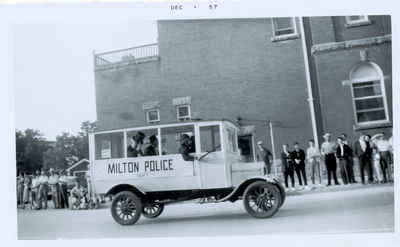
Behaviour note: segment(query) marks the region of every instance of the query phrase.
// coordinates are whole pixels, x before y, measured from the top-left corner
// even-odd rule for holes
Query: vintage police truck
[[[271,177],[264,176],[263,164],[259,162],[242,162],[238,142],[238,134],[239,128],[233,123],[227,120],[219,121],[204,121],[184,122],[161,125],[153,125],[140,128],[130,128],[96,132],[89,135],[90,157],[90,174],[95,191],[100,194],[112,195],[111,214],[115,221],[122,225],[130,225],[136,223],[141,215],[150,218],[158,217],[163,211],[166,204],[190,200],[219,202],[243,200],[245,210],[252,216],[258,218],[267,218],[273,216],[284,202],[285,198],[285,191],[278,179]],[[140,156],[130,157],[129,148],[133,137],[138,136],[139,131],[144,140],[142,147],[144,151],[151,135],[157,152],[149,155],[144,152]],[[185,161],[181,153],[181,142],[183,134],[190,137],[194,161]]]

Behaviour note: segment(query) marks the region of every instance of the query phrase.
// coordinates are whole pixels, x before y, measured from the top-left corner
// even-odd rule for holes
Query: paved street
[[[246,235],[261,234],[335,233],[352,232],[394,232],[394,195],[393,184],[390,185],[378,185],[364,186],[356,185],[352,187],[347,186],[344,191],[325,191],[289,196],[281,209],[272,219],[256,219],[249,216],[245,211],[241,200],[235,203],[203,204],[176,204],[167,206],[160,217],[152,220],[142,217],[135,226],[119,226],[111,217],[109,208],[75,211],[50,209],[46,211],[18,210],[18,239],[93,238],[134,237],[163,237],[196,236]]]

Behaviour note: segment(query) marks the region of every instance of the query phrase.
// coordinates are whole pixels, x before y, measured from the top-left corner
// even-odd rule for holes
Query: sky
[[[63,132],[76,133],[79,129],[82,121],[96,121],[95,91],[93,57],[93,51],[99,52],[130,47],[157,42],[157,30],[155,21],[138,21],[111,23],[77,23],[69,22],[41,22],[19,23],[14,26],[14,67],[15,89],[15,123],[17,131],[29,128],[38,129],[49,140],[53,140]]]

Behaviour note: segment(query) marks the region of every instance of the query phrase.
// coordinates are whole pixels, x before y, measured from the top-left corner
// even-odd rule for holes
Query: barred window
[[[152,110],[147,110],[146,113],[147,122],[150,123],[158,122],[160,121],[159,110],[160,109],[150,109]]]
[[[178,105],[177,108],[177,116],[178,120],[182,121],[186,120],[190,120],[191,118],[191,116],[190,105]]]

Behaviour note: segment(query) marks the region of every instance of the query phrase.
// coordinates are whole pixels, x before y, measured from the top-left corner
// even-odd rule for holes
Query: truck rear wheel
[[[142,204],[140,198],[133,193],[129,191],[122,191],[117,194],[113,199],[111,207],[111,212],[112,216],[116,222],[122,225],[131,225],[136,223],[139,219],[141,215],[142,211]]]
[[[142,214],[147,218],[155,218],[159,216],[163,212],[164,208],[164,204],[156,203],[151,203],[143,205],[143,207]]]
[[[282,201],[281,194],[278,188],[272,184],[265,181],[256,181],[248,186],[245,191],[243,196],[243,200],[244,206],[247,212],[252,216],[256,218],[267,218],[273,216],[279,209]]]

